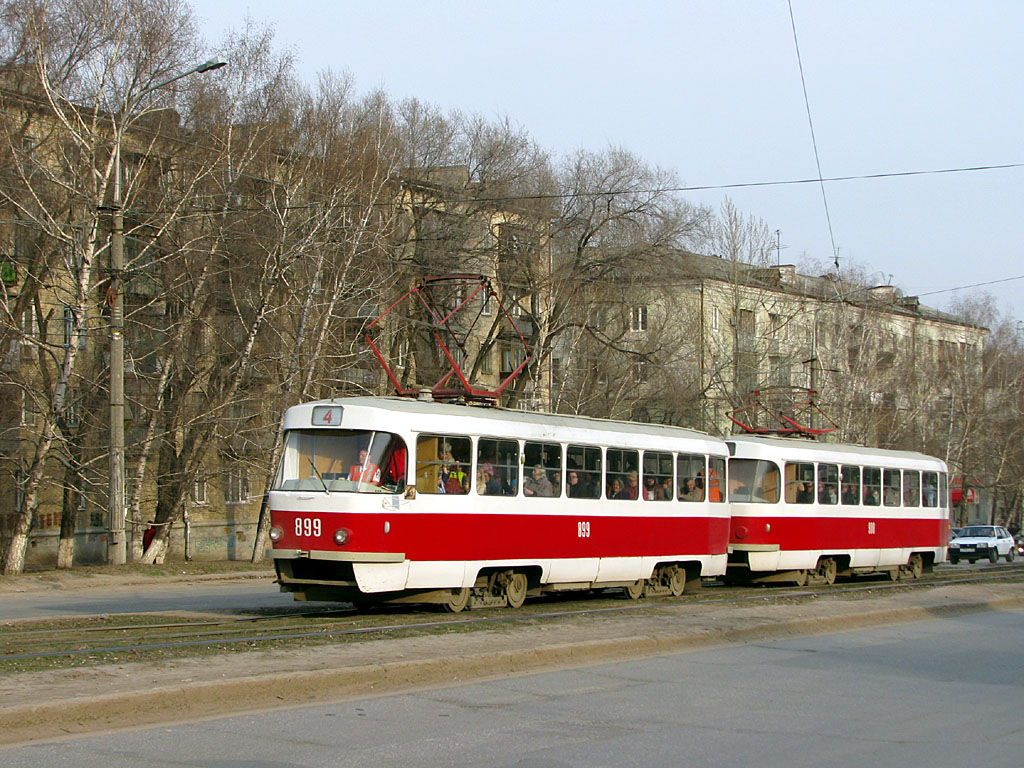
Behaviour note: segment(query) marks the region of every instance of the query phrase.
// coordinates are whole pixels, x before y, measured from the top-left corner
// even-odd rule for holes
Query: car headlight
[[[269,537],[272,542],[277,542],[282,539],[283,535],[283,529],[279,526],[275,525],[271,527],[269,533]]]
[[[336,531],[333,537],[335,544],[341,546],[345,544],[349,541],[351,535],[349,530],[342,528]]]

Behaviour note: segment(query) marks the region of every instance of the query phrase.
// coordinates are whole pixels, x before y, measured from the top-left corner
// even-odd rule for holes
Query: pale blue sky
[[[434,1],[192,0],[211,45],[229,28],[241,29],[246,17],[275,25],[278,46],[295,50],[301,76],[311,82],[322,69],[350,72],[360,91],[381,87],[395,99],[415,97],[447,109],[511,118],[553,154],[620,145],[652,164],[674,170],[686,187],[817,178],[787,0],[686,0],[626,3],[603,0]],[[824,178],[1024,163],[1021,144],[1024,2],[1013,0],[791,0]],[[1024,219],[1022,215],[1024,168],[834,182],[825,185],[840,264],[856,263],[933,306],[945,307],[954,294],[930,292],[1024,276]],[[804,255],[830,261],[832,248],[819,185],[810,184],[684,193],[689,200],[717,207],[728,194],[742,211],[781,231],[782,263],[799,263]],[[985,286],[1005,311],[1024,318],[1024,279]]]

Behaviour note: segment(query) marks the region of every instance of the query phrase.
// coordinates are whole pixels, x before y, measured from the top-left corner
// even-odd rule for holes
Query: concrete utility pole
[[[144,89],[133,97],[126,99],[118,122],[114,127],[114,179],[109,266],[110,270],[107,299],[110,310],[109,457],[107,563],[113,565],[125,564],[127,557],[125,523],[124,369],[124,231],[121,182],[121,147],[124,123],[134,105],[146,95],[187,76],[221,68],[228,63],[222,59],[214,57],[192,69]]]

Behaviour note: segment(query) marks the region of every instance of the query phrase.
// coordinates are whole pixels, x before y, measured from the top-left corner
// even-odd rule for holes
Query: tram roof
[[[463,432],[475,434],[569,441],[583,438],[573,432],[579,429],[591,433],[590,440],[598,439],[602,432],[605,437],[686,440],[693,440],[720,448],[713,453],[726,454],[723,439],[690,429],[666,425],[639,423],[566,414],[524,411],[491,406],[472,406],[394,397],[350,397],[309,402],[288,408],[284,426],[288,429],[310,427],[312,408],[317,406],[336,405],[346,409],[359,409],[365,412],[380,411],[414,417],[415,421],[403,422],[402,426],[420,432],[426,431],[446,433]],[[506,429],[497,428],[498,423],[506,425]],[[513,426],[514,431],[510,433],[507,427]]]
[[[768,449],[773,456],[803,454],[810,459],[815,456],[837,460],[855,461],[861,464],[867,464],[873,461],[880,463],[891,461],[909,461],[926,463],[933,468],[940,466],[944,471],[946,465],[941,459],[918,452],[876,448],[853,444],[821,442],[794,438],[771,437],[759,435],[742,434],[725,437],[726,442],[740,443],[749,446],[759,446]]]

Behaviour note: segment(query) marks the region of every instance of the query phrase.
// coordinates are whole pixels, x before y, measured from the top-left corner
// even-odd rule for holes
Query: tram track
[[[916,580],[887,581],[858,579],[818,588],[773,585],[769,587],[729,586],[713,583],[679,598],[654,598],[632,601],[608,594],[591,595],[583,599],[562,595],[532,600],[519,610],[489,608],[470,614],[444,615],[413,607],[386,606],[370,610],[323,608],[307,611],[180,621],[154,621],[154,614],[118,615],[114,624],[109,617],[87,617],[78,619],[19,622],[0,627],[0,672],[196,655],[315,644],[409,634],[483,630],[493,626],[556,621],[574,617],[610,615],[634,612],[656,614],[659,610],[706,603],[797,602],[812,601],[825,596],[836,598],[894,590],[913,590],[960,584],[1024,580],[1024,564],[940,571]]]

